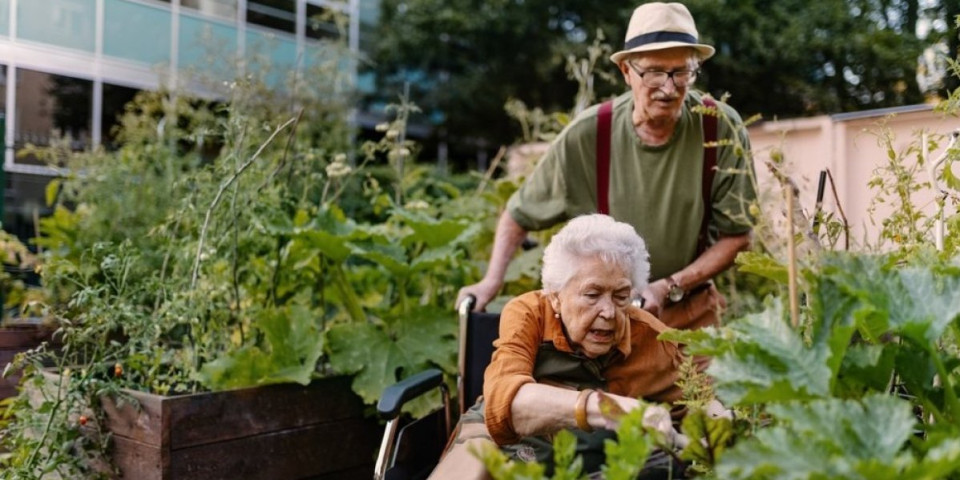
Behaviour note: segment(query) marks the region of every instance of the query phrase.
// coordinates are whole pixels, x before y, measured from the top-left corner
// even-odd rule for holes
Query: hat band
[[[698,40],[697,37],[686,33],[666,31],[657,31],[636,36],[626,41],[624,49],[628,50],[652,43],[669,42],[679,42],[692,44],[696,44]]]

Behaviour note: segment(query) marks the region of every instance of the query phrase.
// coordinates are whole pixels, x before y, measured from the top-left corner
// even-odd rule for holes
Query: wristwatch
[[[683,299],[685,295],[685,291],[681,288],[677,281],[671,276],[667,277],[667,281],[669,286],[668,294],[668,298],[671,302],[675,303],[679,302]]]

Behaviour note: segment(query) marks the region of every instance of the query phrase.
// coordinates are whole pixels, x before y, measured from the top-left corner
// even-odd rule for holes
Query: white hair
[[[644,242],[631,225],[616,221],[612,217],[601,214],[592,214],[575,217],[555,235],[544,250],[541,276],[544,292],[557,292],[576,274],[583,260],[598,257],[605,263],[618,266],[629,275],[634,289],[641,291],[647,286],[650,268],[648,259],[649,255]]]

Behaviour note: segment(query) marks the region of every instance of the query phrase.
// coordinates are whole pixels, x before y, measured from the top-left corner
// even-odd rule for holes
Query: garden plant
[[[281,383],[307,384],[319,376],[350,375],[354,391],[367,403],[375,402],[385,386],[432,365],[454,374],[456,325],[451,304],[457,289],[478,277],[497,213],[516,185],[512,180],[486,182],[493,175],[454,177],[418,161],[419,146],[406,137],[406,125],[417,107],[400,94],[374,142],[352,142],[350,82],[340,74],[341,57],[331,56],[307,74],[293,75],[281,95],[254,69],[217,86],[215,100],[194,98],[177,91],[143,92],[128,106],[117,133],[118,149],[71,152],[68,141],[29,152],[67,169],[47,190],[53,214],[40,222],[38,265],[43,279],[42,298],[28,297],[25,305],[56,324],[56,347],[51,343],[22,356],[15,366],[25,368],[24,393],[3,410],[1,478],[81,478],[114,475],[109,459],[111,433],[103,428],[101,407],[105,398],[132,403],[131,390],[173,395]],[[714,356],[708,378],[686,364],[681,377],[689,412],[680,427],[690,442],[676,456],[692,465],[686,473],[707,478],[960,478],[960,296],[960,243],[953,234],[937,252],[931,239],[932,218],[911,204],[910,192],[931,186],[917,180],[923,141],[933,150],[944,141],[935,135],[920,136],[900,152],[880,128],[876,139],[888,146],[888,163],[873,182],[878,200],[898,204],[895,216],[879,219],[880,239],[853,252],[838,248],[838,219],[824,218],[825,232],[805,254],[786,258],[774,234],[740,257],[736,283],[750,286],[721,328],[664,334],[666,339],[685,343],[688,353]],[[608,407],[605,414],[620,417],[619,442],[609,443],[606,479],[633,479],[647,455],[663,441],[641,426],[641,412],[622,413]],[[508,108],[523,124],[529,140],[543,140],[569,116],[548,116],[514,102]],[[478,452],[496,478],[543,478],[543,465],[510,463],[497,450]],[[511,267],[507,294],[535,288],[539,250],[533,249]],[[556,478],[583,478],[570,435],[556,435]],[[596,43],[586,63],[570,62],[581,87],[592,84],[591,68],[603,47]],[[699,408],[715,396],[736,412],[734,419],[710,417]],[[960,111],[960,92],[940,106],[947,115]],[[946,218],[948,233],[960,229],[960,214]],[[425,399],[412,407],[416,416],[437,399]],[[582,88],[577,105],[592,100],[592,90]],[[955,210],[956,196],[943,201]]]
[[[945,135],[920,131],[902,148],[880,121],[870,132],[887,156],[871,180],[877,237],[848,250],[848,228],[839,217],[824,215],[821,236],[811,232],[811,219],[793,217],[800,209],[784,208],[784,196],[752,208],[760,219],[753,249],[737,258],[737,282],[752,286],[741,305],[735,305],[722,326],[695,331],[667,331],[660,338],[681,343],[688,354],[714,357],[704,376],[687,365],[680,372],[688,413],[678,428],[689,441],[679,449],[665,443],[655,430],[642,426],[640,410],[625,415],[607,408],[606,415],[620,419],[617,441],[607,440],[604,479],[634,479],[655,447],[671,452],[688,467],[672,478],[765,479],[889,478],[920,479],[960,478],[960,296],[960,243],[955,235],[960,224],[958,182],[951,169],[960,149],[950,146]],[[574,437],[561,432],[554,439],[556,468],[550,476],[543,464],[512,462],[494,447],[476,451],[495,479],[587,479],[575,454]],[[916,203],[916,192],[935,188],[927,173],[928,159],[920,152],[946,149],[946,164],[935,180],[948,188],[936,197],[936,208]],[[715,398],[734,411],[733,419],[712,417],[701,409],[706,401]],[[774,164],[776,184],[763,186],[794,195],[795,183]],[[936,108],[948,116],[960,111],[960,93],[955,92]],[[947,235],[937,249],[935,222],[943,211]],[[880,204],[892,205],[891,214],[879,218]],[[787,212],[776,227],[773,222],[782,212]],[[782,154],[773,154],[773,162],[783,161]]]
[[[367,403],[375,402],[384,386],[430,366],[454,373],[456,342],[452,298],[476,268],[469,260],[472,245],[482,240],[483,218],[492,217],[511,187],[495,183],[478,193],[476,177],[454,178],[417,163],[418,145],[405,138],[406,123],[416,108],[402,96],[387,110],[389,120],[376,128],[381,138],[356,144],[348,118],[353,99],[350,79],[340,68],[345,57],[327,54],[313,70],[293,76],[279,94],[256,68],[219,86],[214,100],[195,98],[178,91],[142,92],[127,107],[117,133],[118,149],[71,152],[66,141],[27,151],[66,170],[46,191],[54,214],[41,220],[38,245],[44,295],[27,306],[55,322],[57,349],[48,344],[21,357],[15,366],[25,368],[24,393],[3,412],[1,478],[84,478],[116,474],[109,458],[111,434],[102,425],[102,401],[133,402],[129,390],[175,395],[281,383],[307,384],[319,376],[350,375],[354,391]]]

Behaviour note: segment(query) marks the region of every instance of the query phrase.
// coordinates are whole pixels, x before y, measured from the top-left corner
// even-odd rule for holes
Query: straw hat
[[[627,31],[623,50],[617,52],[611,55],[610,59],[618,65],[627,56],[633,53],[659,50],[677,47],[692,47],[700,53],[701,59],[707,59],[715,53],[715,49],[711,46],[698,43],[698,33],[692,16],[687,8],[683,4],[654,2],[641,5],[634,10]]]

